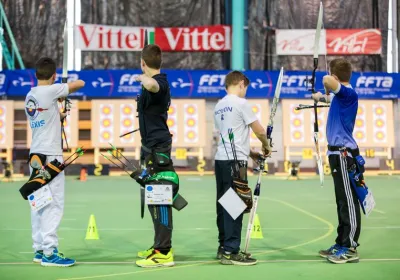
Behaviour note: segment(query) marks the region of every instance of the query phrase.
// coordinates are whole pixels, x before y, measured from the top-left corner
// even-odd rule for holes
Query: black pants
[[[147,205],[152,218],[155,232],[153,248],[162,252],[167,251],[172,247],[172,232],[173,228],[172,209],[172,205]],[[167,154],[170,158],[171,154],[171,145],[166,145],[168,146],[152,147],[157,152],[161,152]],[[151,153],[146,149],[141,148],[141,165],[145,164],[144,163],[144,159]]]
[[[347,170],[354,162],[353,158],[340,155],[329,155],[329,162],[334,183],[338,218],[339,224],[337,230],[336,244],[347,248],[359,246],[358,242],[361,228],[361,220],[360,207],[357,196],[353,187],[351,184]]]
[[[217,225],[219,233],[218,238],[220,246],[224,246],[225,251],[230,252],[235,254],[240,251],[241,235],[242,227],[243,213],[235,220],[234,220],[218,201],[225,193],[228,189],[232,187],[233,181],[232,170],[233,162],[231,161],[215,160],[215,171],[217,191],[217,200],[216,204],[217,218]],[[240,167],[241,178],[247,180],[247,162],[241,160],[241,169]]]

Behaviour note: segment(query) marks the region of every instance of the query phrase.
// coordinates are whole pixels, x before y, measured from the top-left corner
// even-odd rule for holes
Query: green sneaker
[[[154,248],[152,247],[147,250],[141,251],[138,252],[137,256],[142,259],[145,259],[150,256],[153,252]],[[173,250],[171,247],[170,251],[173,255]]]
[[[140,260],[136,261],[136,265],[140,267],[146,268],[159,267],[168,267],[173,266],[175,265],[173,255],[171,250],[167,255],[165,255],[156,250],[153,250],[151,254],[145,259]]]

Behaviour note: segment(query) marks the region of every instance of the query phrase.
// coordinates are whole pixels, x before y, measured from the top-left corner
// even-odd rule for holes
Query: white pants
[[[58,241],[57,230],[60,224],[63,215],[64,205],[64,197],[65,175],[63,171],[54,178],[48,185],[52,194],[53,200],[51,204],[36,212],[31,211],[32,237],[33,241],[33,249],[36,251],[43,250],[45,255],[50,255],[54,249],[58,247]],[[64,161],[62,156],[47,156],[47,163],[55,159],[56,159],[60,162]]]

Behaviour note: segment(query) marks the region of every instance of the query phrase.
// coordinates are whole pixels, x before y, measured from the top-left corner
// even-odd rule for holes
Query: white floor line
[[[262,231],[276,231],[299,230],[325,230],[329,228],[325,227],[284,227],[280,228],[262,227]],[[99,231],[153,231],[153,228],[149,227],[150,228],[98,228]],[[396,225],[390,226],[370,226],[362,227],[362,230],[379,230],[383,229],[392,230],[396,230],[400,229],[400,226]],[[211,228],[190,228],[174,229],[174,231],[208,231],[217,229],[213,227]],[[63,231],[86,231],[86,228],[63,228],[63,227],[58,230]],[[16,229],[11,228],[7,229],[0,229],[0,231],[31,231],[31,229]]]
[[[186,178],[187,181],[200,181],[203,179],[199,178],[194,177],[190,178]]]
[[[278,259],[276,260],[259,260],[258,263],[278,263],[283,262],[287,263],[314,262],[327,262],[323,259],[312,259],[294,260]],[[126,265],[132,265],[136,262],[132,261],[120,262],[88,262],[82,261],[84,262],[77,262],[78,265],[113,265],[117,264]],[[361,257],[360,262],[399,262],[400,258],[395,258],[373,259],[362,259]],[[205,263],[215,263],[219,261],[213,260],[209,259],[209,260],[175,261],[175,263],[180,264]],[[0,262],[0,265],[38,265],[32,262]]]

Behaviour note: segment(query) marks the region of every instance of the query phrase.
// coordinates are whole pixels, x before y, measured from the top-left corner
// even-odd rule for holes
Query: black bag
[[[55,159],[49,163],[45,166],[43,170],[34,169],[30,178],[28,182],[23,185],[19,190],[23,198],[27,200],[29,195],[36,191],[42,187],[47,184],[61,172],[64,170],[64,165]]]
[[[253,204],[252,190],[248,187],[248,182],[249,181],[238,178],[233,178],[233,188],[236,193],[242,200],[246,205],[247,207],[244,212],[244,213],[248,213],[251,211]]]

